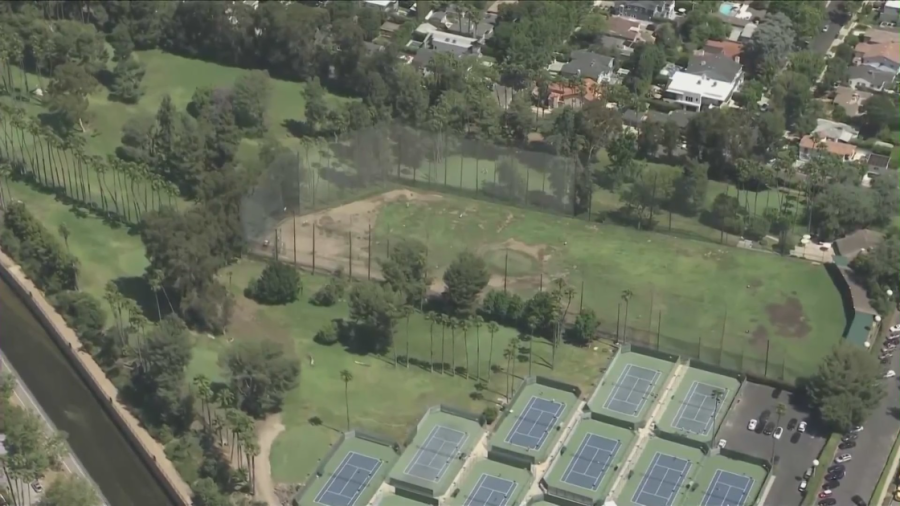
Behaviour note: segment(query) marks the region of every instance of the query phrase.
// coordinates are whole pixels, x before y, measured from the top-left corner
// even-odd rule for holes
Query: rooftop
[[[686,72],[696,76],[703,75],[711,79],[730,83],[735,81],[742,71],[741,65],[723,54],[711,53],[703,51],[690,57],[688,66]]]
[[[607,27],[605,31],[607,34],[631,41],[646,40],[643,36],[643,32],[640,22],[618,16],[613,16],[607,20]],[[650,41],[654,40],[650,35]]]
[[[818,147],[812,137],[807,135],[802,138],[800,142],[801,148],[812,149],[816,149],[823,148],[828,152],[837,156],[844,157],[856,155],[856,146],[849,144],[827,140],[821,141],[819,142]]]
[[[733,60],[740,55],[743,46],[740,43],[732,41],[724,41],[708,40],[703,48],[705,52],[713,54],[722,54]]]
[[[900,34],[896,30],[888,29],[883,29],[878,27],[874,27],[869,29],[864,33],[863,37],[872,43],[876,44],[896,42],[900,42]]]
[[[825,119],[817,119],[817,126],[810,135],[816,135],[821,139],[840,141],[846,143],[857,137],[859,133],[858,130],[849,125]]]
[[[832,103],[843,107],[849,116],[858,116],[860,113],[860,108],[873,94],[869,92],[857,90],[853,88],[839,86],[835,88],[836,93]]]
[[[889,167],[891,157],[874,153],[870,153],[866,160],[866,163],[869,169],[873,169],[877,171],[887,170]]]
[[[613,67],[614,58],[588,51],[581,50],[571,51],[571,57],[570,61],[564,64],[560,72],[567,75],[582,75],[586,77],[591,77],[611,71]]]
[[[855,47],[855,53],[864,58],[875,58],[882,57],[892,62],[900,64],[900,43],[894,41],[887,43],[872,43],[860,42]]]
[[[731,86],[730,82],[723,81],[682,71],[678,71],[672,77],[666,89],[670,91],[683,93],[698,94],[721,101],[725,101],[731,91]]]
[[[852,79],[864,80],[872,85],[873,88],[879,89],[892,83],[896,77],[896,74],[888,72],[881,71],[867,65],[851,66],[848,71],[849,79],[854,80]]]
[[[854,258],[861,252],[865,250],[870,250],[882,242],[884,235],[879,232],[867,229],[861,229],[835,241],[834,246],[839,254],[850,259]]]
[[[570,97],[578,97],[583,95],[585,100],[591,101],[595,99],[597,95],[597,83],[594,79],[587,78],[582,79],[584,87],[583,90],[578,87],[567,85],[566,83],[554,82],[549,85],[549,91],[552,97],[553,95],[563,98]]]

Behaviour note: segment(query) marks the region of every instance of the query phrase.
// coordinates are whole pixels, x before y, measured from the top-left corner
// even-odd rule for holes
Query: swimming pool
[[[722,15],[729,16],[734,8],[734,5],[728,3],[724,3],[719,7],[719,11]]]

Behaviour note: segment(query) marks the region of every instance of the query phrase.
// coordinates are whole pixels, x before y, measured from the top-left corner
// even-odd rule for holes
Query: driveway
[[[886,464],[895,438],[900,430],[900,393],[897,378],[884,380],[887,384],[886,395],[881,404],[864,424],[864,428],[857,440],[857,446],[846,451],[855,457],[847,465],[847,473],[839,488],[835,489],[834,497],[838,500],[838,505],[851,504],[850,499],[853,495],[860,495],[868,502]],[[889,367],[896,371],[900,371],[900,353],[896,353]]]
[[[772,411],[771,419],[786,428],[789,420],[795,418],[799,421],[807,419],[809,414],[792,405],[789,392],[783,391],[747,381],[744,385],[739,397],[726,417],[717,437],[727,439],[727,447],[747,454],[769,460],[774,454],[779,460],[773,471],[776,477],[767,499],[767,504],[786,506],[798,505],[803,497],[798,491],[798,487],[804,473],[819,454],[826,441],[812,423],[804,434],[786,430],[780,440],[747,429],[747,424],[750,419],[758,419],[763,410]],[[788,409],[780,421],[776,420],[776,406],[783,402]]]
[[[824,55],[827,53],[840,32],[841,25],[835,21],[840,19],[840,13],[837,11],[841,1],[834,0],[828,3],[826,11],[828,30],[820,33],[813,38],[810,44],[810,49],[817,54]]]

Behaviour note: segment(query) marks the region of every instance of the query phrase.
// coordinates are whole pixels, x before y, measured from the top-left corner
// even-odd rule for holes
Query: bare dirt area
[[[281,422],[281,415],[277,414],[269,417],[257,425],[257,433],[259,449],[259,455],[255,458],[254,471],[256,498],[261,500],[270,506],[281,506],[281,502],[276,492],[276,488],[272,478],[270,459],[272,445],[279,434],[285,430],[285,426]]]
[[[802,303],[797,297],[790,297],[780,304],[770,304],[766,306],[766,310],[770,323],[778,329],[779,334],[787,337],[800,338],[806,337],[811,332],[811,327],[807,321]]]
[[[355,276],[369,269],[369,229],[374,226],[381,208],[386,204],[396,202],[425,202],[442,200],[442,195],[427,193],[420,193],[405,189],[400,189],[333,208],[301,216],[287,218],[278,225],[279,258],[305,268],[333,272],[341,268],[347,273],[352,268]],[[268,246],[257,252],[272,255],[276,242],[276,234],[274,230],[267,238]],[[380,277],[376,270],[376,262],[371,262],[373,276]],[[380,245],[372,243],[372,249]]]

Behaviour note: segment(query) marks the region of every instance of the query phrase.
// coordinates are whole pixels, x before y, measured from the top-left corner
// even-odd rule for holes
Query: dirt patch
[[[533,245],[524,243],[515,239],[509,239],[501,243],[490,244],[479,248],[478,253],[483,254],[487,252],[507,249],[528,255],[537,261],[548,261],[552,256],[552,249],[547,244],[539,244]]]
[[[770,323],[777,329],[778,333],[786,337],[803,338],[810,334],[811,328],[806,318],[803,307],[799,299],[795,297],[790,297],[780,304],[770,304],[765,307]]]
[[[273,255],[277,237],[278,251],[280,258],[304,268],[328,271],[342,269],[346,272],[352,268],[355,274],[366,272],[369,266],[369,229],[374,226],[380,211],[385,204],[404,201],[408,207],[413,202],[434,202],[444,198],[438,194],[420,193],[405,189],[399,189],[337,207],[301,216],[285,218],[277,227],[278,233],[274,230],[265,239],[263,243],[256,245],[256,252],[269,256]],[[379,277],[375,271],[376,263],[372,261],[373,277]],[[373,240],[372,249],[381,245]]]
[[[508,213],[503,223],[497,228],[496,232],[499,233],[503,231],[513,220],[514,219],[514,215],[512,213]]]
[[[256,458],[254,464],[255,492],[256,498],[264,501],[269,506],[281,506],[281,502],[278,497],[271,473],[270,457],[272,445],[279,434],[285,430],[285,426],[281,422],[281,414],[275,414],[258,423],[256,428],[258,440],[259,454]]]

